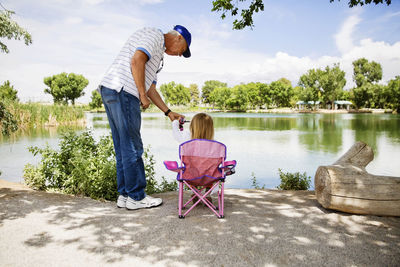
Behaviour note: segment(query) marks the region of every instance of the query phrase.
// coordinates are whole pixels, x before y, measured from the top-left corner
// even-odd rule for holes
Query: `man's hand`
[[[142,95],[141,93],[140,98],[141,106],[143,109],[147,109],[149,107],[150,103],[150,101],[146,95],[144,94]]]
[[[171,121],[178,120],[181,118],[184,118],[184,116],[182,115],[171,111],[168,115],[168,117],[169,117]]]

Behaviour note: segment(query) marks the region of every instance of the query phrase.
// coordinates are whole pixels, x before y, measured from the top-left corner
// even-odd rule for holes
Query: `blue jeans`
[[[140,135],[141,119],[140,100],[136,97],[122,90],[119,93],[116,91],[103,86],[101,88],[101,96],[107,115],[112,135],[116,157],[117,180],[117,184],[119,195],[128,196],[133,199],[140,200],[145,197],[146,180],[143,159],[142,160],[143,148],[142,140]]]

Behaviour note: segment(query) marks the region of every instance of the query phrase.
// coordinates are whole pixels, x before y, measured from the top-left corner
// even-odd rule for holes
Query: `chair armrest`
[[[171,171],[178,172],[183,168],[181,168],[179,167],[177,162],[175,161],[165,161],[163,162],[166,168]]]
[[[226,176],[227,176],[231,175],[235,173],[235,167],[237,164],[236,160],[231,160],[233,161],[226,161],[225,160],[224,165],[221,169],[224,171],[225,175]]]

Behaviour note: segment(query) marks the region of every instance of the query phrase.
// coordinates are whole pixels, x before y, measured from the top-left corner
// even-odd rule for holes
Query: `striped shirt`
[[[104,76],[100,84],[101,85],[120,92],[122,88],[127,92],[139,98],[139,93],[133,78],[131,70],[131,61],[134,54],[137,50],[140,50],[147,54],[148,58],[149,58],[145,65],[145,90],[147,92],[152,84],[157,82],[157,72],[165,50],[164,40],[164,36],[160,29],[146,27],[133,33],[125,44],[116,58]]]

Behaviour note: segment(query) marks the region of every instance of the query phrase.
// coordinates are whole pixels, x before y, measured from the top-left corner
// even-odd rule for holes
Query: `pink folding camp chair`
[[[177,179],[179,183],[179,218],[183,218],[197,205],[202,202],[216,214],[218,218],[224,218],[224,184],[226,176],[235,173],[236,161],[225,161],[226,157],[226,146],[220,142],[204,139],[193,139],[179,145],[179,156],[181,163],[180,167],[176,161],[163,161],[166,168],[177,173]],[[218,186],[218,208],[206,198],[206,197]],[[193,192],[192,196],[183,206],[183,197],[184,185]],[[183,215],[181,210],[191,203],[197,197],[198,199]]]

